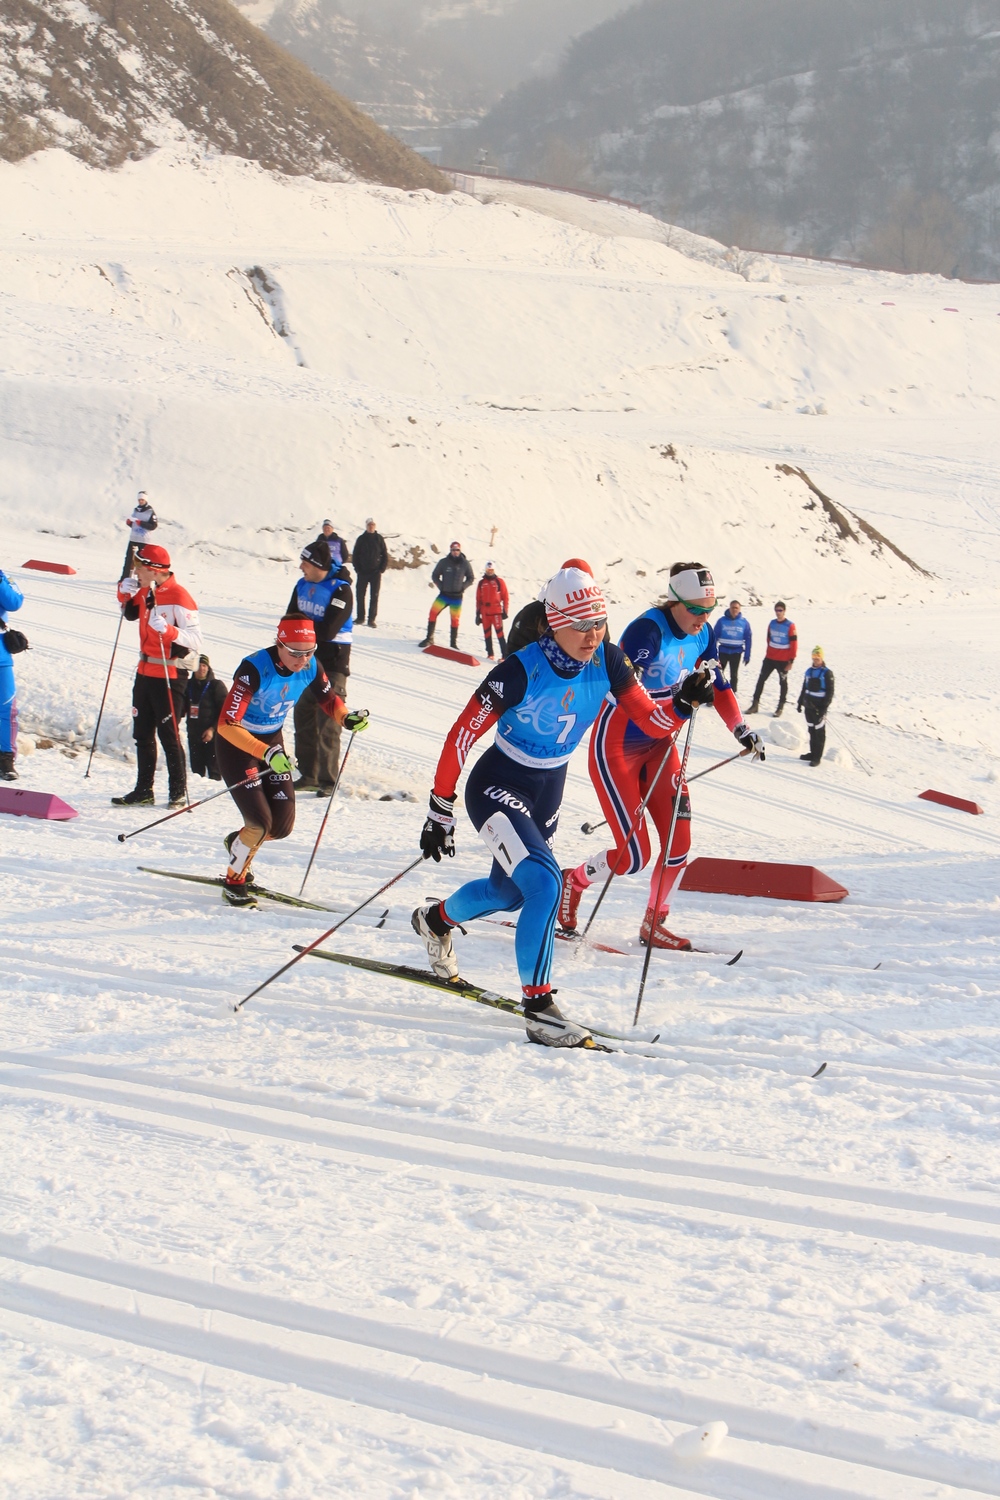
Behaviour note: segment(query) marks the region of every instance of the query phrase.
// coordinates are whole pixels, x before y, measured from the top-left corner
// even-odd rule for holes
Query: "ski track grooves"
[[[262,1097],[259,1093],[170,1078],[151,1080],[129,1069],[22,1058],[18,1054],[0,1053],[0,1087],[13,1093],[34,1092],[86,1100],[100,1106],[227,1131],[294,1142],[383,1165],[399,1162],[410,1168],[437,1170],[448,1180],[505,1183],[514,1191],[553,1190],[573,1200],[598,1198],[619,1209],[628,1201],[702,1222],[716,1223],[715,1214],[730,1215],[768,1225],[771,1234],[792,1228],[807,1229],[811,1235],[846,1234],[936,1248],[947,1252],[1000,1259],[1000,1205],[806,1178],[752,1168],[663,1157],[643,1158],[641,1167],[624,1154],[518,1138],[506,1146],[475,1128],[417,1119],[372,1119],[359,1109]]]
[[[16,1263],[0,1280],[0,1305],[9,1311],[274,1381],[288,1382],[345,1401],[403,1414],[410,1418],[668,1485],[676,1479],[683,1491],[736,1500],[848,1500],[861,1494],[903,1498],[927,1494],[897,1483],[903,1477],[970,1486],[952,1495],[996,1494],[994,1466],[972,1460],[892,1449],[875,1436],[594,1371],[583,1370],[406,1326],[51,1246],[31,1248],[21,1239],[0,1235],[0,1259]],[[684,1466],[673,1457],[661,1422],[701,1423],[707,1407],[731,1429],[724,1454],[703,1467]],[[802,1473],[800,1453],[825,1460],[832,1471],[819,1479]],[[38,1273],[55,1273],[59,1290],[38,1284]],[[132,1309],[126,1310],[110,1288],[132,1293]],[[210,1325],[191,1315],[191,1308],[210,1312]],[[152,1309],[136,1307],[139,1296],[157,1299]]]

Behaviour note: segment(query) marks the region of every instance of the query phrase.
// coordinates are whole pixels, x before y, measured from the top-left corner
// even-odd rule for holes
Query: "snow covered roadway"
[[[966,339],[1000,308],[995,289],[785,271],[794,298],[692,262],[658,245],[620,247],[511,209],[299,185],[351,278],[349,217],[419,228],[445,216],[470,278],[523,283],[528,301],[559,275],[584,311],[612,278],[664,300],[724,296],[744,360],[771,379],[769,317],[797,318],[842,380],[825,423],[742,400],[728,355],[710,406],[656,411],[502,413],[514,387],[467,385],[484,457],[468,512],[439,454],[389,458],[434,410],[453,421],[461,399],[428,379],[424,407],[391,391],[400,367],[373,347],[353,386],[318,367],[316,327],[291,306],[311,367],[254,347],[255,326],[200,321],[190,343],[152,295],[125,331],[104,305],[80,309],[68,277],[48,288],[34,256],[86,261],[45,184],[77,169],[26,164],[23,178],[53,215],[6,252],[20,267],[2,379],[21,404],[0,409],[0,440],[14,478],[0,505],[0,561],[24,590],[29,653],[16,659],[25,728],[57,739],[19,761],[23,785],[57,793],[81,813],[65,825],[0,816],[0,1123],[0,1493],[22,1500],[210,1497],[681,1500],[963,1500],[1000,1493],[1000,1177],[995,1146],[1000,1097],[997,699],[977,648],[997,630],[996,382],[951,397],[942,414],[858,413],[836,299],[898,304],[900,326],[922,329],[932,298],[975,302],[950,364],[939,350],[934,381],[964,380]],[[743,517],[717,573],[724,590],[783,578],[804,649],[821,639],[838,677],[828,759],[802,767],[798,715],[770,723],[767,765],[734,764],[694,785],[694,854],[813,862],[851,890],[844,904],[817,907],[682,893],[676,925],[703,946],[745,956],[654,954],[637,1055],[597,1056],[528,1046],[516,1017],[307,957],[236,1016],[232,1005],[334,919],[275,906],[233,912],[211,887],[166,880],[136,867],[219,875],[233,815],[226,798],[120,846],[116,836],[147,820],[108,802],[132,782],[124,756],[135,642],[126,629],[112,681],[108,725],[88,781],[82,748],[110,655],[125,503],[146,479],[221,675],[269,638],[294,576],[296,546],[331,504],[352,539],[373,502],[358,479],[370,464],[400,546],[446,543],[459,526],[476,565],[498,553],[519,604],[567,550],[592,550],[620,626],[659,589],[654,572],[675,554],[643,454],[673,435],[671,522],[709,553],[730,514]],[[345,911],[412,860],[440,739],[479,675],[415,652],[428,603],[426,568],[389,574],[377,632],[357,631],[349,701],[371,710],[305,894]],[[594,929],[623,956],[558,944],[555,976],[568,1012],[614,1030],[629,1026],[638,978],[644,881],[616,882]],[[938,576],[921,581],[868,552],[848,565],[826,551],[808,578],[806,540],[776,537],[770,521],[792,503],[773,477],[774,457],[806,468]],[[408,912],[483,869],[482,850],[463,816],[450,868],[421,866],[328,944],[378,960],[421,963]],[[355,468],[333,503],[303,441],[219,491],[236,433],[302,413],[311,401]],[[481,923],[456,941],[464,975],[516,995],[511,931]],[[294,836],[260,856],[260,879],[296,893],[326,803],[302,799]],[[581,753],[570,772],[556,852],[566,864],[598,846],[579,826],[601,817]],[[534,504],[539,474],[606,450],[616,457],[556,515]],[[185,449],[174,403],[179,374],[215,414]],[[723,726],[703,714],[691,761],[697,772],[734,748]],[[94,373],[121,336],[137,405]],[[972,818],[917,799],[927,785],[975,799],[988,815]],[[198,293],[181,229],[158,263]],[[57,552],[80,569],[73,578],[27,572],[13,564]],[[87,400],[98,436],[72,458],[74,401]],[[619,358],[610,333],[590,331],[594,366]],[[394,272],[380,295],[407,333]],[[746,606],[759,640],[771,597]],[[563,354],[539,381],[570,380]],[[54,506],[61,474],[75,504]],[[243,168],[225,192],[250,194]]]

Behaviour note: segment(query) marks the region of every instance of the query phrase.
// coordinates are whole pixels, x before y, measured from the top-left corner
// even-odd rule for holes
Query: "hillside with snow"
[[[994,1261],[1000,1252],[997,832],[1000,714],[987,663],[997,605],[1000,288],[738,255],[628,210],[501,185],[450,194],[279,175],[180,143],[105,173],[58,149],[0,165],[0,565],[23,588],[20,787],[56,792],[80,813],[66,824],[0,815],[0,1093],[5,1145],[0,1200],[0,1355],[5,1482],[20,1499],[208,1496],[626,1500],[920,1500],[1000,1494]],[[374,515],[392,553],[376,630],[357,628],[347,698],[372,713],[333,804],[300,796],[294,834],[260,854],[257,877],[297,892],[325,810],[332,809],[306,895],[343,915],[412,862],[440,742],[481,672],[421,655],[431,565],[457,536],[477,569],[493,557],[518,608],[568,554],[591,559],[617,631],[661,594],[672,561],[698,557],[751,620],[755,650],[739,686],[747,705],[775,597],[786,599],[804,652],[820,641],[838,680],[826,759],[803,767],[801,718],[760,716],[767,763],[730,765],[692,786],[694,855],[815,864],[850,890],[843,904],[813,905],[680,892],[671,917],[703,952],[653,955],[640,1030],[618,1057],[530,1048],[515,1016],[306,957],[235,1017],[231,1006],[337,919],[320,911],[226,909],[214,889],[148,872],[219,875],[234,814],[228,796],[122,844],[144,819],[109,802],[132,784],[130,700],[136,633],[124,627],[91,776],[82,774],[117,627],[114,591],[136,490],[148,489],[179,576],[198,601],[212,666],[228,681],[243,654],[267,644],[290,593],[300,548],[327,515],[350,542]],[[592,1025],[628,1031],[635,1001],[645,878],[616,881],[594,929],[617,953],[555,945],[560,1004]],[[456,860],[411,872],[327,944],[373,959],[421,965],[410,909],[486,871],[486,856],[463,813]],[[517,993],[511,933],[479,922],[457,941],[463,973],[505,994]],[[601,817],[582,751],[571,766],[555,853],[566,864],[601,846],[580,827]],[[690,771],[705,771],[735,747],[719,719],[699,717]],[[918,799],[938,786],[982,805],[975,818]],[[66,577],[23,568],[30,557],[74,566]],[[459,644],[480,644],[467,606]]]

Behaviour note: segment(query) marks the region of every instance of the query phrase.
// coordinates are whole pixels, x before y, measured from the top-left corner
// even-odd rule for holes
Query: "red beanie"
[[[292,617],[283,617],[279,623],[277,631],[277,639],[279,643],[293,647],[315,646],[316,642],[315,631],[312,621],[306,618]]]
[[[569,558],[561,566],[561,571],[569,569],[577,569],[593,577],[593,570],[587,561],[581,558]]]

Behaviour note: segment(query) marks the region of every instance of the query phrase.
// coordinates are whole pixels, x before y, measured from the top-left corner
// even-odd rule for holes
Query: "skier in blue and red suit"
[[[520,911],[515,944],[528,1038],[549,1046],[586,1046],[591,1038],[587,1029],[565,1019],[552,1000],[550,977],[562,875],[550,848],[557,828],[567,763],[610,692],[618,702],[623,718],[632,719],[652,741],[674,735],[697,703],[712,701],[711,672],[695,671],[672,693],[655,702],[638,683],[631,663],[622,649],[606,641],[606,603],[593,577],[577,568],[564,568],[551,579],[543,594],[547,628],[540,638],[505,659],[484,680],[450,730],[440,757],[420,845],[426,859],[454,854],[454,805],[459,774],[472,746],[494,724],[497,738],[471,771],[465,797],[468,815],[494,858],[489,878],[468,882],[445,900],[419,907],[413,914],[413,926],[426,943],[433,970],[442,979],[458,979],[458,965],[450,936],[455,927],[497,911]]]
[[[615,841],[614,847],[564,873],[559,918],[564,931],[575,931],[581,894],[593,881],[604,881],[612,869],[616,875],[636,873],[650,863],[651,843],[646,817],[651,817],[660,838],[660,852],[651,877],[649,902],[640,931],[640,942],[662,948],[690,951],[691,942],[670,932],[666,927],[671,892],[683,873],[691,843],[690,802],[686,784],[679,785],[680,761],[676,748],[670,748],[668,764],[657,782],[644,815],[630,838],[628,830],[664,756],[663,747],[617,705],[603,706],[591,737],[589,763],[591,777]],[[689,671],[709,667],[712,675],[715,708],[742,748],[756,759],[765,760],[763,741],[745,724],[734,693],[720,672],[709,617],[716,605],[713,575],[699,563],[676,563],[671,570],[667,598],[629,624],[619,642],[654,701],[670,700]],[[681,797],[666,871],[659,877],[676,794]]]

